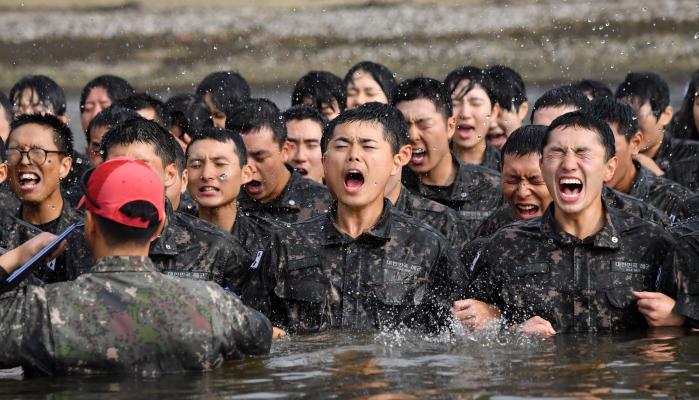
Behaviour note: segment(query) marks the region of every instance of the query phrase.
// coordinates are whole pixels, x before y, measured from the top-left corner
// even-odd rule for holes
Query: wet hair
[[[388,100],[388,103],[391,104],[393,98],[397,87],[397,82],[392,72],[384,65],[368,61],[363,61],[351,67],[345,76],[344,81],[346,87],[353,79],[354,72],[363,71],[369,74],[372,78],[378,84]]]
[[[491,78],[493,85],[493,90],[494,100],[505,110],[512,110],[519,111],[520,106],[527,100],[526,87],[521,75],[511,68],[501,65],[494,65],[485,71]]]
[[[202,130],[213,126],[213,122],[211,118],[211,113],[205,102],[200,98],[194,95],[188,94],[176,94],[166,101],[164,106],[165,112],[170,129],[177,127],[182,133],[190,135],[192,137]]]
[[[615,154],[615,139],[613,133],[607,123],[587,112],[578,110],[564,114],[555,119],[548,127],[541,145],[541,154],[543,154],[543,149],[547,144],[552,132],[556,129],[561,128],[575,127],[593,131],[598,137],[600,142],[605,149],[605,160],[611,159]]]
[[[155,121],[164,126],[168,126],[168,121],[166,121],[166,115],[164,111],[164,103],[160,100],[146,93],[137,93],[122,99],[117,100],[112,104],[114,105],[132,110],[136,112],[141,110],[150,108],[154,110],[155,116]]]
[[[85,85],[81,93],[80,100],[80,111],[83,112],[86,100],[93,88],[100,87],[104,88],[112,102],[122,99],[134,94],[134,89],[127,81],[120,77],[112,75],[102,75],[93,79]]]
[[[290,108],[283,112],[282,116],[285,123],[290,121],[297,120],[311,120],[316,122],[320,125],[322,130],[324,130],[328,124],[327,118],[315,108],[310,106],[304,105],[297,105]]]
[[[589,99],[576,87],[572,85],[564,85],[549,90],[536,100],[531,116],[531,122],[533,122],[535,112],[539,109],[544,108],[573,107],[577,108],[579,110],[584,110],[589,104]]]
[[[174,150],[175,150],[175,163],[178,174],[181,177],[186,167],[186,160],[187,158],[185,153],[181,146],[177,145]]]
[[[333,101],[337,101],[340,113],[345,110],[347,97],[346,89],[346,85],[341,78],[327,71],[311,71],[298,80],[292,93],[291,100],[292,106],[303,104],[308,99],[320,110],[325,106],[333,106]]]
[[[9,125],[11,123],[13,119],[13,110],[12,103],[9,99],[5,94],[4,92],[0,91],[0,108],[2,108],[4,112],[5,117]]]
[[[27,75],[20,79],[11,89],[9,97],[13,104],[19,102],[24,90],[29,89],[36,93],[39,104],[46,108],[48,112],[58,116],[63,116],[66,112],[66,99],[64,91],[55,81],[48,77],[43,75]]]
[[[329,123],[328,127],[324,130],[321,142],[321,150],[324,155],[329,143],[333,136],[337,126],[345,124],[364,122],[381,126],[384,138],[391,146],[392,154],[397,154],[402,146],[408,145],[408,129],[403,115],[399,110],[392,106],[376,102],[370,102],[353,109],[346,111]]]
[[[86,140],[89,146],[91,132],[96,129],[102,127],[106,127],[110,129],[127,120],[140,117],[139,115],[133,110],[112,105],[98,113],[90,122],[85,132]]]
[[[2,163],[6,161],[6,147],[4,141],[0,140],[0,163]]]
[[[128,146],[134,143],[142,143],[152,145],[156,154],[162,161],[163,167],[177,162],[176,148],[179,146],[172,135],[156,122],[137,117],[123,122],[111,128],[104,136],[101,142],[100,151],[102,155],[103,159],[107,159],[111,148],[118,145]]]
[[[238,133],[228,129],[218,128],[208,128],[202,131],[193,137],[187,148],[186,158],[189,159],[189,152],[192,145],[198,141],[209,139],[225,144],[233,144],[233,150],[239,160],[239,164],[241,168],[247,163],[247,151],[242,136]]]
[[[217,109],[222,110],[227,107],[238,104],[250,98],[251,94],[251,90],[248,83],[238,72],[232,71],[219,71],[208,74],[199,84],[196,89],[196,95],[203,98],[206,93],[210,93],[211,102],[215,105]]]
[[[594,80],[587,79],[583,80],[580,80],[573,85],[578,88],[582,93],[589,92],[594,100],[595,99],[601,97],[613,97],[613,93],[611,89],[604,83],[600,81]]]
[[[588,112],[600,119],[608,124],[617,124],[619,133],[626,138],[627,142],[636,135],[639,129],[637,116],[632,107],[628,104],[620,100],[609,97],[601,97],[593,100],[590,105]]]
[[[626,75],[625,80],[618,86],[615,97],[619,99],[627,98],[639,100],[642,104],[649,102],[653,115],[657,118],[663,113],[670,103],[670,96],[668,84],[658,74],[651,72],[633,72]]]
[[[280,111],[276,105],[270,100],[261,98],[254,98],[247,101],[237,107],[233,108],[227,115],[226,124],[226,128],[235,132],[239,132],[243,135],[259,131],[264,128],[268,128],[272,131],[274,141],[281,147],[285,141],[287,133],[285,124]]]
[[[156,207],[149,202],[142,200],[137,200],[124,204],[119,210],[121,213],[130,218],[137,218],[148,222],[148,226],[144,228],[133,227],[121,224],[117,222],[100,216],[96,214],[92,214],[107,245],[116,246],[123,244],[139,244],[144,245],[148,243],[159,227],[158,214]]]
[[[489,74],[486,73],[483,69],[473,66],[462,66],[450,72],[445,79],[444,83],[448,88],[452,96],[459,99],[465,96],[477,86],[480,86],[486,93],[491,103],[491,108],[494,107],[497,100],[495,94],[493,82]],[[454,93],[460,82],[463,81],[468,79],[469,83],[460,93]]]
[[[13,132],[20,127],[29,124],[36,124],[51,129],[53,132],[53,139],[59,151],[64,152],[66,156],[73,156],[73,137],[70,128],[54,115],[48,114],[24,114],[14,119],[11,125],[7,142],[9,143]]]
[[[505,155],[510,155],[516,157],[521,157],[533,154],[541,156],[542,144],[546,135],[547,127],[542,125],[528,125],[516,129],[508,138],[501,150],[503,159]]]
[[[670,128],[671,133],[675,137],[685,139],[699,140],[699,132],[697,129],[697,125],[699,122],[694,120],[693,109],[696,97],[698,96],[699,88],[699,68],[692,75],[680,108],[673,118]]]
[[[407,80],[400,83],[396,91],[396,95],[391,105],[395,106],[400,102],[424,99],[431,101],[434,105],[435,109],[447,119],[452,117],[452,112],[453,108],[450,93],[445,84],[435,79],[422,77],[419,77]]]

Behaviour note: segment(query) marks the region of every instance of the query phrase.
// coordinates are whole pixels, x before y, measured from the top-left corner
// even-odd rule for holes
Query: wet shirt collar
[[[331,208],[326,214],[322,227],[323,231],[322,238],[324,245],[343,244],[361,240],[374,240],[384,242],[390,240],[392,232],[392,213],[393,207],[388,199],[384,198],[384,206],[382,214],[377,223],[368,231],[363,233],[355,239],[339,231],[335,225],[337,209],[337,201],[333,202]]]
[[[245,192],[241,197],[241,208],[252,209],[291,210],[296,211],[301,210],[302,202],[300,198],[294,198],[302,191],[301,187],[305,178],[290,166],[285,164],[286,169],[291,173],[290,177],[283,190],[278,197],[267,203],[260,203]]]
[[[636,178],[628,194],[640,199],[646,199],[650,194],[651,186],[653,179],[655,176],[651,171],[642,166],[638,162],[634,160],[633,162],[635,169],[636,167],[637,174]]]
[[[467,178],[469,174],[468,167],[465,163],[461,161],[451,152],[452,164],[457,168],[457,172],[454,181],[450,184],[446,186],[436,186],[421,184],[419,186],[420,194],[425,197],[432,199],[439,199],[447,201],[465,201],[468,197],[469,187]]]
[[[582,244],[602,248],[616,249],[620,248],[620,242],[615,218],[617,210],[610,207],[602,200],[605,211],[605,223],[601,230],[589,237],[584,239],[579,239],[567,233],[560,228],[555,220],[554,214],[555,204],[552,202],[543,215],[541,221],[541,231],[544,236],[559,243],[569,245]]]
[[[90,271],[92,273],[125,272],[157,272],[153,263],[148,256],[108,256],[98,259],[97,261]]]
[[[151,245],[150,254],[153,255],[171,255],[173,256],[178,254],[177,247],[177,243],[178,229],[176,225],[176,220],[172,206],[168,199],[166,199],[165,204],[166,224],[161,233]]]

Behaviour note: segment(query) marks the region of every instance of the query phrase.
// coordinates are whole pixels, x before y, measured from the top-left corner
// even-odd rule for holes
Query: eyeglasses
[[[67,154],[63,151],[57,151],[47,150],[39,148],[33,148],[27,151],[20,150],[15,148],[11,148],[6,150],[6,154],[7,164],[10,166],[14,166],[19,165],[26,154],[28,159],[31,164],[42,165],[45,163],[49,154]]]

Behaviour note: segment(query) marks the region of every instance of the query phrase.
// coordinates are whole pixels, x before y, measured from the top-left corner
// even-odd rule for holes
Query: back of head
[[[345,86],[347,86],[353,78],[354,73],[358,71],[363,71],[369,74],[375,82],[376,81],[388,99],[389,104],[391,103],[397,87],[397,82],[393,73],[384,65],[368,61],[362,61],[351,68],[344,77]]]
[[[510,136],[501,150],[503,158],[507,155],[518,157],[527,156],[531,154],[541,155],[542,144],[546,135],[547,127],[540,125],[528,125],[516,129]]]
[[[8,138],[8,144],[12,137],[12,133],[19,128],[26,125],[35,124],[50,129],[53,133],[53,138],[57,148],[68,156],[72,156],[73,152],[73,138],[72,133],[69,127],[54,115],[48,114],[24,114],[14,119],[11,125],[10,131],[10,135]]]
[[[212,140],[220,143],[223,145],[233,146],[234,152],[238,158],[241,169],[247,162],[247,151],[241,135],[234,131],[227,129],[212,127],[203,130],[193,137],[187,148],[186,156],[189,158],[189,152],[193,144],[202,140]]]
[[[213,126],[210,110],[204,101],[199,97],[189,94],[177,94],[166,101],[164,106],[166,118],[169,124],[169,128],[177,127],[182,134],[186,134],[193,136],[203,129]]]
[[[207,75],[199,84],[196,89],[196,96],[201,97],[210,93],[211,102],[220,110],[240,103],[251,97],[251,90],[249,85],[245,79],[238,73],[234,71],[218,71]]]
[[[163,167],[172,164],[176,164],[177,150],[178,145],[170,133],[157,123],[153,121],[147,120],[139,117],[127,120],[115,126],[106,133],[102,139],[100,151],[105,160],[110,158],[110,149],[114,146],[120,145],[127,146],[136,143],[148,144],[152,145],[156,154],[162,161]]]
[[[434,104],[435,109],[445,117],[445,119],[451,118],[452,114],[452,104],[450,92],[445,84],[435,79],[422,77],[409,79],[400,83],[396,91],[396,94],[392,105],[395,106],[401,102],[423,99],[428,100]]]
[[[282,117],[283,115],[284,122],[294,121],[311,120],[317,122],[323,130],[328,125],[328,121],[325,117],[317,108],[306,105],[296,105],[298,106],[293,106],[283,112]]]
[[[486,93],[491,101],[491,105],[495,104],[496,100],[493,81],[488,73],[482,69],[474,66],[463,66],[450,72],[445,79],[444,83],[450,91],[452,98],[462,98],[477,85],[481,87]],[[469,80],[469,84],[465,87],[461,89],[459,93],[455,92],[460,83],[465,80]]]
[[[85,85],[81,93],[80,102],[80,110],[84,110],[85,103],[88,96],[93,88],[100,87],[104,88],[112,102],[122,99],[134,94],[134,88],[125,80],[123,78],[112,75],[102,75],[93,79]]]
[[[534,114],[538,109],[547,108],[571,107],[580,110],[584,110],[589,104],[589,99],[576,87],[572,85],[564,85],[549,90],[539,97],[535,103],[532,113],[531,119],[534,120]]]
[[[154,113],[154,120],[164,126],[168,125],[164,109],[164,103],[160,100],[147,93],[136,93],[125,98],[117,100],[112,105],[132,110],[136,112],[150,108]]]
[[[302,77],[296,84],[292,93],[292,105],[306,104],[311,103],[320,109],[324,106],[332,106],[333,102],[337,101],[340,111],[345,110],[347,101],[346,86],[342,79],[332,73],[325,71],[311,71]]]
[[[651,72],[633,72],[626,75],[625,79],[618,87],[615,96],[618,99],[627,99],[639,101],[642,104],[646,102],[650,103],[651,109],[656,118],[660,116],[670,104],[670,96],[668,84],[658,74]]]
[[[487,74],[491,77],[493,84],[493,93],[495,100],[503,109],[519,111],[520,106],[527,100],[526,87],[521,75],[511,68],[501,65],[494,65],[486,70]]]
[[[597,136],[601,144],[605,149],[605,160],[608,160],[615,156],[615,139],[613,133],[609,127],[608,124],[586,111],[578,111],[570,112],[562,115],[555,119],[548,127],[543,141],[541,147],[541,154],[543,154],[543,149],[547,144],[552,132],[557,129],[562,128],[578,128],[593,131]]]
[[[601,97],[613,97],[613,92],[605,83],[595,80],[584,79],[586,80],[581,80],[575,83],[576,87],[585,94],[594,99]]]
[[[408,131],[406,123],[402,113],[393,106],[375,102],[371,102],[350,110],[345,111],[332,121],[324,131],[321,141],[321,150],[323,154],[327,149],[328,144],[332,138],[336,127],[340,125],[354,123],[360,123],[375,124],[381,126],[385,139],[391,146],[393,154],[399,153],[400,148],[408,144]]]
[[[589,109],[589,113],[600,119],[608,124],[616,124],[619,133],[624,135],[628,142],[639,131],[638,119],[632,107],[628,104],[612,97],[595,98],[591,103]]]
[[[12,88],[10,92],[10,99],[14,105],[18,105],[25,90],[30,90],[36,95],[37,101],[34,105],[39,105],[45,108],[46,112],[59,116],[66,114],[66,100],[64,91],[55,81],[48,77],[43,75],[27,75],[20,79]]]
[[[98,113],[90,122],[86,131],[87,138],[89,143],[89,133],[97,128],[104,127],[111,128],[127,120],[140,117],[137,113],[131,109],[121,107],[113,105]]]
[[[274,140],[281,147],[286,139],[286,126],[280,111],[276,105],[269,99],[253,98],[232,109],[230,113],[230,117],[226,119],[226,128],[235,132],[239,132],[243,135],[256,132],[264,128],[268,128],[272,131]]]

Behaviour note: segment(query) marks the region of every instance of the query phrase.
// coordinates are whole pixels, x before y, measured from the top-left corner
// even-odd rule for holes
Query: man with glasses
[[[61,180],[67,176],[71,168],[73,147],[72,138],[69,128],[57,118],[49,114],[33,114],[19,116],[12,124],[7,142],[6,159],[10,188],[21,203],[19,209],[1,214],[0,221],[3,228],[0,232],[0,248],[14,248],[34,236],[42,232],[59,233],[72,224],[81,221],[82,217],[64,201],[60,188]],[[78,276],[83,269],[89,268],[92,262],[82,234],[73,235],[65,253],[53,262],[40,269],[35,275],[45,283],[71,280]]]

